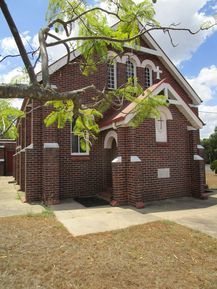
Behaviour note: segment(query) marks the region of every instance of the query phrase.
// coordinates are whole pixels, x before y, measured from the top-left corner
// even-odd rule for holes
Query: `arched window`
[[[117,71],[116,67],[117,67],[116,63],[112,62],[108,62],[107,65],[107,85],[108,89],[116,89],[117,87]]]
[[[147,66],[145,68],[145,88],[146,88],[150,87],[153,83],[152,68]]]
[[[127,82],[129,78],[132,78],[135,83],[136,74],[135,76],[135,70],[136,68],[133,62],[129,60],[127,60],[126,63],[126,72]]]

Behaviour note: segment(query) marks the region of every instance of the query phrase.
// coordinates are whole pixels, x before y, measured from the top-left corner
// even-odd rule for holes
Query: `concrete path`
[[[125,228],[133,225],[137,225],[159,220],[170,220],[190,228],[198,230],[217,238],[217,194],[209,196],[209,199],[204,201],[191,198],[176,198],[147,204],[146,208],[139,210],[135,209],[132,207],[112,207],[108,206],[93,208],[86,208],[72,200],[67,200],[59,205],[51,206],[57,218],[68,230],[71,233],[75,236],[101,232]]]
[[[88,234],[114,230],[126,228],[130,226],[135,225],[142,224],[154,221],[161,219],[160,218],[150,215],[145,216],[129,207],[115,207],[107,206],[91,208],[87,208],[72,200],[68,200],[63,203],[51,207],[58,220],[65,226],[72,235],[76,236]]]
[[[150,215],[175,222],[195,230],[197,230],[207,234],[213,237],[217,238],[217,192],[210,195],[208,200],[201,200],[190,198],[180,198],[167,200],[159,202],[156,202],[142,210],[145,215]]]
[[[13,177],[0,177],[0,217],[4,217],[18,215],[24,215],[29,214],[40,213],[44,211],[45,210],[42,206],[38,205],[31,205],[26,203],[22,203],[18,198],[17,192],[14,185],[8,182],[13,181]]]
[[[122,229],[133,225],[137,225],[160,220],[170,220],[190,228],[198,230],[216,238],[217,238],[217,192],[214,194],[210,195],[209,199],[204,201],[191,198],[179,198],[156,202],[148,203],[144,209],[138,210],[132,207],[113,207],[107,206],[92,208],[87,208],[72,200],[67,200],[60,204],[51,207],[53,210],[58,220],[75,236],[107,231]],[[14,179],[11,177],[0,177],[0,217],[31,214],[43,212],[45,209],[40,205],[32,205],[21,202],[17,197],[17,193],[14,184],[9,184],[8,182]]]

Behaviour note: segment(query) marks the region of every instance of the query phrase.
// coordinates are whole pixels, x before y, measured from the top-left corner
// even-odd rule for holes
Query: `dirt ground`
[[[76,238],[69,234],[59,222],[52,216],[41,216],[29,216],[0,218],[0,288],[9,289],[39,289],[66,289],[70,288],[77,289],[167,289],[216,289],[217,279],[217,240],[200,233],[170,222],[156,222],[132,227],[122,230],[104,233],[88,235]]]

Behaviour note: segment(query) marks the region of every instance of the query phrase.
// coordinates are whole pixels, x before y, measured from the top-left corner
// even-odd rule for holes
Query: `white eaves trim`
[[[66,55],[62,57],[61,58],[50,65],[49,66],[49,72],[50,76],[52,74],[67,64],[68,60],[68,55]],[[75,59],[82,54],[77,50],[71,51],[69,61],[73,61]],[[42,81],[42,72],[39,72],[37,75],[37,80],[38,82]]]
[[[187,126],[187,130],[189,131],[193,131],[197,130],[197,129],[191,126]]]
[[[50,65],[49,66],[49,72],[50,76],[52,74],[67,64],[68,58],[68,56],[66,55],[62,57],[61,58]],[[162,52],[157,50],[143,47],[137,46],[132,47],[132,46],[125,44],[124,47],[136,50],[141,51],[145,53],[158,56],[162,56]],[[77,50],[75,50],[70,53],[70,60],[68,61],[72,61],[81,55],[81,53]],[[37,80],[38,82],[42,81],[42,74],[40,71],[37,75]],[[124,63],[121,60],[119,61],[116,62]],[[140,64],[139,67],[142,67]]]
[[[168,101],[173,104],[176,105],[180,112],[185,116],[187,120],[191,123],[192,127],[188,126],[188,130],[195,130],[203,128],[203,124],[200,120],[195,114],[172,87],[170,84],[166,83],[167,84],[163,83],[161,85],[156,88],[153,92],[154,95],[156,95],[162,91],[164,89],[171,92],[175,99],[176,100]],[[136,114],[131,112],[121,121],[101,128],[101,131],[114,127],[114,124],[116,127],[123,126],[128,126],[129,122],[132,120],[135,115]],[[135,104],[131,111],[135,108],[136,104],[135,102]]]
[[[176,98],[177,102],[177,104],[176,104],[178,108],[189,121],[193,126],[194,128],[199,129],[203,128],[203,124],[200,120],[189,107],[182,99],[178,94],[173,88],[170,84],[166,84],[167,87],[175,98]]]
[[[142,37],[147,44],[153,49],[149,48],[141,47],[138,46],[132,47],[128,45],[123,45],[126,47],[141,51],[145,53],[155,55],[161,58],[161,60],[165,67],[167,67],[170,72],[192,100],[193,101],[193,105],[198,105],[202,103],[202,101],[187,81],[176,67],[171,61],[165,53],[160,47],[154,39],[149,33],[144,34],[146,35],[142,35]],[[67,64],[68,57],[66,55],[61,58],[49,66],[49,73],[50,75],[61,68]],[[70,57],[70,61],[72,61],[76,58],[82,54],[77,50],[75,50],[71,52]],[[40,71],[37,75],[37,81],[42,81],[42,74]],[[140,23],[140,28],[142,28],[142,26]]]
[[[174,96],[175,100],[172,100],[172,103],[177,106],[177,107],[179,110],[188,120],[195,129],[200,129],[203,127],[203,123],[200,120],[188,106],[182,99],[178,94],[173,88],[170,84],[166,83],[166,84],[163,83],[153,91],[153,94],[156,95],[162,91],[164,89],[171,92],[172,95]],[[128,115],[127,115],[124,123],[126,124],[130,122],[134,116],[132,113]],[[169,102],[171,102],[170,99]]]
[[[187,81],[176,67],[171,61],[165,53],[160,47],[154,39],[149,33],[145,33],[147,34],[142,35],[142,37],[144,40],[146,42],[153,48],[160,53],[162,62],[168,69],[172,74],[173,76],[178,82],[185,91],[193,101],[194,103],[192,104],[197,105],[202,103],[202,101],[197,94],[193,89],[189,83]],[[142,28],[142,26],[140,23],[140,28]]]
[[[125,44],[124,47],[139,51],[149,54],[157,56],[161,56],[163,55],[161,51],[154,49],[152,49],[136,45],[134,46],[130,46],[132,45]]]

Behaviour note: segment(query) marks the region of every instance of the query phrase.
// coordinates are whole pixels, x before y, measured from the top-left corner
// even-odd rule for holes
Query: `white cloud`
[[[15,99],[11,100],[11,102],[12,106],[18,109],[22,109],[21,108],[23,101],[23,99]]]
[[[0,48],[2,52],[2,56],[5,56],[9,54],[17,54],[19,53],[17,47],[16,43],[13,37],[12,36],[10,37],[6,37],[1,40],[0,41]],[[31,42],[31,36],[30,36],[28,31],[26,31],[20,34],[21,38],[25,46],[28,47],[28,43],[29,45]]]
[[[217,12],[217,4],[213,6],[212,9],[214,12]]]
[[[204,128],[200,131],[201,138],[205,138],[209,137],[209,135],[213,133],[215,128],[217,125],[217,105],[214,106],[202,105],[200,107],[200,115],[203,120],[204,120],[205,124]]]
[[[188,80],[188,81],[199,95],[203,101],[208,101],[214,98],[217,92],[216,90],[217,86],[217,67],[213,65],[210,67],[206,67],[202,69],[201,70],[197,77],[189,79]]]
[[[22,76],[23,75],[23,71],[22,67],[18,67],[14,69],[5,74],[0,75],[0,83],[9,83],[16,77]]]
[[[160,0],[155,4],[156,14],[156,18],[162,25],[166,26],[170,25],[174,23],[176,24],[180,23],[179,27],[189,28],[193,31],[198,30],[203,23],[209,21],[214,22],[214,18],[206,16],[201,10],[210,0],[199,0],[195,1],[183,0]],[[209,30],[200,32],[196,35],[191,35],[186,32],[175,32],[171,33],[172,37],[174,43],[179,45],[177,47],[173,47],[169,38],[163,32],[159,33],[159,32],[153,34],[156,40],[176,65],[180,65],[184,61],[190,59],[192,55],[197,49],[205,40],[206,38],[214,32],[214,28]]]
[[[217,103],[216,98],[217,100],[217,66],[211,65],[213,66],[208,67],[204,67],[195,78],[188,79],[189,82],[204,102],[203,103],[199,108],[201,118],[205,123],[206,124],[202,130],[201,131],[201,136],[202,138],[207,137],[214,131],[215,126],[217,126],[217,104],[210,105],[211,100],[213,104],[214,103]]]

